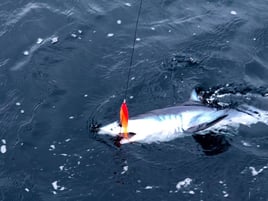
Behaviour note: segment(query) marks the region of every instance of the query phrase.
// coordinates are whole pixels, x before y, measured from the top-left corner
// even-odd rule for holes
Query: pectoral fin
[[[129,132],[128,134],[128,138],[126,138],[122,137],[120,141],[120,144],[124,144],[128,143],[133,142],[132,136],[133,137],[137,134],[135,133]]]
[[[193,126],[187,129],[185,132],[194,133],[199,131],[204,130],[212,126],[217,123],[223,119],[227,116],[229,115],[225,114],[221,116],[210,122],[208,122],[196,125],[197,126]]]

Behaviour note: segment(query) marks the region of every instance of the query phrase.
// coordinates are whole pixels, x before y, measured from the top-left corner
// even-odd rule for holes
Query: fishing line
[[[132,49],[131,53],[130,62],[128,69],[128,73],[127,78],[125,91],[124,98],[123,102],[120,109],[120,124],[124,131],[124,138],[128,138],[128,133],[127,129],[128,125],[128,110],[126,102],[129,85],[130,78],[131,68],[133,64],[133,59],[135,50],[135,46],[136,42],[137,32],[139,20],[141,13],[142,6],[143,0],[140,0],[139,8],[138,13],[136,20],[134,36],[133,41]],[[94,115],[95,117],[95,113],[101,105],[95,110],[95,112],[91,114],[92,119],[90,124],[88,121],[88,126],[91,131],[94,132],[98,132],[99,127],[100,129],[100,124],[98,124],[95,120]]]
[[[120,126],[123,131],[122,133],[121,131],[119,132],[123,134],[123,138],[127,139],[129,138],[128,133],[129,135],[128,128],[128,122],[129,118],[128,109],[126,101],[127,97],[127,93],[129,86],[129,82],[130,78],[131,68],[133,64],[133,59],[135,48],[137,33],[138,25],[141,12],[142,4],[142,0],[140,0],[139,8],[137,17],[136,22],[134,35],[132,49],[131,55],[129,68],[128,69],[128,73],[126,85],[125,94],[123,102],[121,105],[120,110]]]
[[[138,25],[141,12],[143,0],[140,0],[139,8],[137,17],[135,26],[135,30],[134,35],[133,42],[131,55],[129,68],[128,69],[128,73],[126,85],[125,94],[125,101],[127,97],[128,87],[129,89],[129,84],[131,69],[133,64],[133,60],[135,49],[136,40],[137,34]]]

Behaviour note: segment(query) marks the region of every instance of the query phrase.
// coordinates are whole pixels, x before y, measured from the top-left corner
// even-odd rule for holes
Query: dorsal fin
[[[183,105],[203,105],[203,104],[197,93],[195,89],[191,92],[191,93],[190,97],[188,101],[182,104]]]
[[[195,89],[193,90],[192,90],[189,101],[200,102],[201,102],[200,98],[199,98],[197,93]]]

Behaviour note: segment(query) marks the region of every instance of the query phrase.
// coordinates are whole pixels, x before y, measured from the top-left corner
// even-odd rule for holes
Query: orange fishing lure
[[[124,100],[121,106],[120,111],[120,122],[122,126],[123,130],[123,136],[124,138],[128,138],[128,117],[129,119],[128,114],[128,110],[126,102],[126,100]]]

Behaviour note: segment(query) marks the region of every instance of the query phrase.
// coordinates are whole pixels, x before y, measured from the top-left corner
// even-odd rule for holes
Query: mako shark
[[[190,100],[182,105],[169,107],[155,110],[130,118],[128,124],[129,138],[122,138],[120,142],[122,144],[133,142],[145,143],[162,142],[170,141],[176,138],[182,137],[193,134],[220,133],[220,131],[230,128],[238,128],[240,124],[249,126],[258,122],[268,124],[268,114],[267,112],[248,105],[243,105],[235,109],[231,108],[227,108],[221,109],[202,104],[196,92],[193,90]],[[98,129],[97,133],[101,135],[103,134],[118,137],[122,136],[122,128],[118,121],[115,121],[99,128]]]

